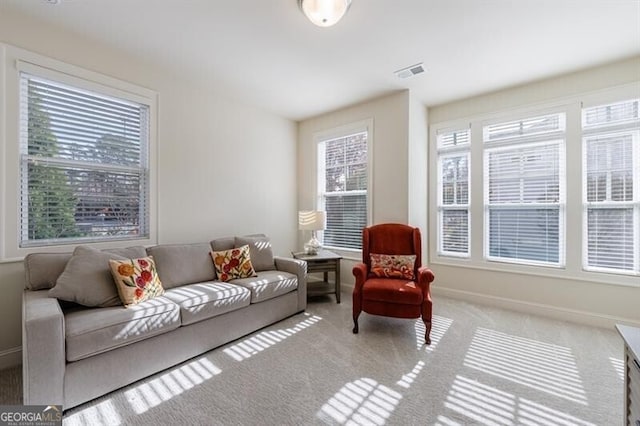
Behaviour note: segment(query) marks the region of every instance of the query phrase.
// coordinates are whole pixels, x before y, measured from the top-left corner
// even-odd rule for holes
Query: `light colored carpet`
[[[297,315],[204,355],[66,412],[65,424],[109,424],[158,425],[170,424],[213,425],[388,424],[392,425],[427,424],[449,425],[464,424],[504,425],[612,425],[621,423],[623,409],[622,342],[614,331],[583,326],[437,297],[434,302],[435,315],[431,347],[422,346],[423,327],[420,321],[375,317],[362,313],[359,335],[352,335],[350,295],[345,293],[340,306],[329,298],[321,298],[311,302],[306,313]]]

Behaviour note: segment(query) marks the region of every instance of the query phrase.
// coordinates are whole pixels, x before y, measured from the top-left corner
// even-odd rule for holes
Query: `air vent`
[[[423,63],[417,63],[419,64],[412,65],[408,67],[395,71],[396,76],[401,79],[406,79],[422,73],[425,71]]]

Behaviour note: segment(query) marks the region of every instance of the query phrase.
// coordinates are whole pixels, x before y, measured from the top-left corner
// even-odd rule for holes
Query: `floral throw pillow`
[[[370,254],[371,264],[371,273],[378,277],[414,280],[414,268],[416,257],[415,255],[397,255],[375,254]]]
[[[211,254],[218,279],[221,281],[227,281],[238,278],[245,278],[257,276],[250,259],[250,248],[248,244],[237,248],[221,251],[212,251]]]
[[[164,291],[157,272],[155,263],[152,257],[122,260],[109,260],[111,270],[121,300],[125,307],[131,306],[152,298],[163,295]]]

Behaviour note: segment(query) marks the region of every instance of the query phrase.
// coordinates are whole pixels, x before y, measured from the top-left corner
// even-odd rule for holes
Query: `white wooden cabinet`
[[[622,325],[615,326],[625,342],[625,408],[624,413],[625,419],[624,424],[631,426],[640,426],[640,328],[631,327]]]

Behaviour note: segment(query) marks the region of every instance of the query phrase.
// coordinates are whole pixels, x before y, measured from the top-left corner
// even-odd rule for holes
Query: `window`
[[[520,263],[562,266],[564,262],[564,216],[565,190],[564,141],[565,117],[562,112],[484,126],[484,178],[485,227],[485,255],[490,260]]]
[[[489,270],[638,287],[640,272],[640,82],[578,95],[504,112],[496,111],[430,125],[429,176],[433,189],[429,194],[430,211],[429,224],[431,238],[429,245],[431,263],[459,267]]]
[[[325,210],[327,219],[326,228],[323,234],[323,244],[330,247],[361,250],[362,230],[368,224],[368,131],[359,131],[335,138],[322,140],[318,143],[318,201],[320,210]]]
[[[469,181],[470,129],[453,131],[446,131],[437,133],[438,158],[438,253],[445,256],[452,256],[469,257]]]
[[[591,107],[582,109],[583,137],[583,202],[584,230],[586,237],[583,260],[584,268],[588,270],[630,273],[640,273],[640,180],[639,176],[640,162],[639,99],[628,101]]]
[[[25,65],[19,74],[20,130],[20,230],[19,243],[21,248],[78,242],[90,242],[120,239],[140,239],[149,237],[149,105],[132,100],[127,96],[113,96],[106,91],[96,90],[97,84],[74,78],[74,84],[68,84],[69,76],[60,75],[60,80],[49,70],[40,74],[39,67]]]

